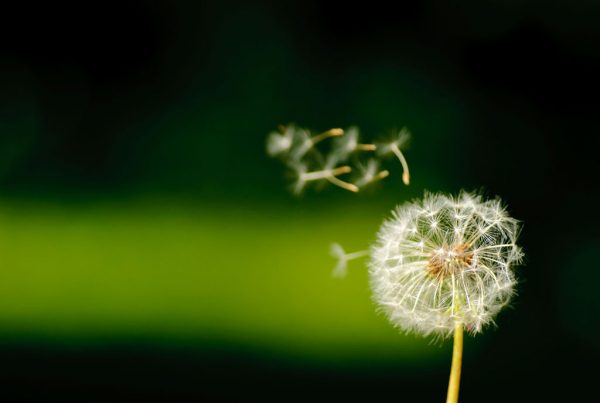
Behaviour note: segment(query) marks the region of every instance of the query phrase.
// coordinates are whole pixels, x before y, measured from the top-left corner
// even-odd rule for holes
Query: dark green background
[[[597,148],[600,53],[600,5],[596,2],[494,1],[334,4],[312,1],[270,2],[57,2],[39,5],[21,3],[3,6],[0,30],[0,386],[3,400],[61,400],[277,401],[444,401],[452,345],[397,333],[371,305],[365,266],[357,261],[344,281],[330,279],[329,243],[337,241],[352,250],[365,249],[373,239],[382,220],[396,204],[422,195],[424,190],[452,192],[477,189],[503,198],[513,215],[524,222],[521,244],[526,252],[525,265],[518,269],[520,295],[484,334],[466,339],[461,397],[463,402],[580,400],[595,391],[595,368],[599,357]],[[406,125],[414,134],[406,155],[412,171],[411,187],[403,187],[397,165],[383,185],[355,196],[333,187],[293,198],[282,166],[263,152],[266,133],[289,121],[317,130],[358,125],[368,139]]]

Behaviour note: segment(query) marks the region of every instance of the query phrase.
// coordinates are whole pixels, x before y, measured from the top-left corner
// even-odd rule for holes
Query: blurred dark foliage
[[[466,2],[451,5],[435,2],[394,3],[372,2],[368,7],[314,2],[133,2],[55,2],[32,5],[23,1],[3,6],[0,109],[2,125],[1,191],[47,192],[56,189],[101,189],[144,188],[208,194],[236,187],[243,179],[261,183],[264,191],[270,186],[261,178],[272,165],[261,158],[263,136],[278,124],[293,120],[319,130],[333,125],[357,124],[371,134],[409,123],[411,114],[390,103],[394,91],[406,99],[417,98],[434,86],[434,97],[462,102],[469,119],[458,142],[468,148],[454,158],[464,159],[473,183],[513,180],[527,187],[591,188],[587,174],[593,170],[593,148],[589,147],[594,132],[600,51],[596,45],[600,30],[595,22],[599,7],[592,2],[569,4],[538,2]],[[370,94],[359,86],[362,81],[390,89],[374,93],[368,101],[380,114],[367,114],[357,110],[356,99]],[[380,74],[394,71],[418,79],[410,94],[400,80]],[[499,175],[486,175],[492,169]]]

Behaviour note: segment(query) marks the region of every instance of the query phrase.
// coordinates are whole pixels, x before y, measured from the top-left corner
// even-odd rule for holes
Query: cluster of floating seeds
[[[359,130],[355,127],[351,127],[346,130],[334,128],[319,134],[313,135],[309,130],[292,125],[280,127],[278,131],[270,133],[267,139],[267,151],[270,156],[278,158],[285,163],[295,176],[294,193],[300,194],[310,182],[327,182],[352,192],[357,192],[370,184],[389,176],[389,170],[380,169],[381,159],[388,155],[395,155],[401,163],[403,168],[402,180],[407,186],[410,179],[408,165],[401,150],[410,138],[410,134],[406,128],[395,133],[389,140],[370,144],[359,142]],[[329,147],[325,152],[317,146],[327,139],[331,139]]]

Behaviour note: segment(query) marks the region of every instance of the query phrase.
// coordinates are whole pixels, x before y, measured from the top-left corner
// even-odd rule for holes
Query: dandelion
[[[393,325],[405,331],[444,338],[454,334],[454,351],[448,395],[448,403],[457,401],[461,362],[463,329],[472,334],[477,334],[487,325],[493,322],[495,315],[508,304],[513,295],[516,281],[513,269],[521,260],[522,253],[516,242],[519,231],[518,221],[508,216],[499,199],[483,201],[480,196],[463,192],[457,197],[434,194],[426,195],[423,201],[408,203],[397,208],[390,219],[386,220],[379,231],[377,243],[371,248],[369,271],[374,300]]]
[[[510,217],[499,199],[485,200],[479,195],[463,192],[456,197],[437,194],[426,194],[423,200],[404,204],[393,211],[392,217],[384,222],[370,251],[346,253],[341,246],[333,244],[331,252],[339,260],[333,273],[337,277],[345,275],[348,261],[370,254],[369,274],[374,301],[394,326],[404,331],[444,338],[454,335],[453,355],[447,402],[457,403],[460,378],[464,330],[474,335],[493,322],[497,313],[511,301],[516,283],[514,268],[521,260],[523,255],[520,247],[516,243],[520,228],[518,221]]]
[[[520,228],[519,222],[509,216],[499,199],[487,200],[476,194],[461,192],[457,197],[438,194],[426,194],[423,200],[410,202],[396,208],[379,230],[376,243],[368,250],[347,253],[339,244],[331,244],[331,255],[338,260],[332,274],[335,278],[346,276],[349,261],[369,256],[369,275],[374,301],[394,326],[404,331],[441,338],[454,337],[453,355],[446,403],[457,403],[461,372],[464,330],[473,335],[480,333],[510,301],[515,292],[516,279],[513,268],[521,262],[523,253],[516,243]],[[300,193],[309,182],[327,181],[349,191],[356,192],[361,188],[389,176],[389,170],[380,169],[381,156],[394,155],[400,162],[403,169],[402,181],[408,186],[410,179],[409,167],[402,151],[411,136],[405,127],[387,141],[374,144],[360,144],[358,128],[352,127],[345,132],[340,129],[332,129],[312,137],[307,130],[289,126],[268,136],[267,150],[270,155],[280,157],[296,174],[295,192]],[[333,136],[329,154],[322,155],[315,145]],[[339,176],[359,172],[350,182],[343,181]],[[358,151],[373,152],[368,158],[357,158]]]

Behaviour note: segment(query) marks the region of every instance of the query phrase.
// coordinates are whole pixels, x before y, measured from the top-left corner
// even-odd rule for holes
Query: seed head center
[[[442,279],[447,276],[458,273],[471,265],[473,258],[473,253],[467,244],[457,244],[449,246],[444,246],[433,252],[429,260],[427,268],[428,273],[434,277]]]

